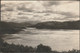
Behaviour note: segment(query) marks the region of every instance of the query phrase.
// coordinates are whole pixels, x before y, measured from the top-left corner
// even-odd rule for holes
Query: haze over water
[[[12,43],[16,44],[20,44],[21,46],[21,44],[25,46],[26,46],[26,45],[35,47],[40,44],[46,45],[51,47],[53,51],[54,50],[63,51],[74,49],[79,49],[79,30],[53,30],[39,29],[32,28],[29,28],[25,29],[22,31],[16,34],[7,34],[7,36],[3,38],[5,41],[11,44]]]

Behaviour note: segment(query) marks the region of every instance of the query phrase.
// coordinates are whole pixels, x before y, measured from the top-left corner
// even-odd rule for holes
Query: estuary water
[[[51,30],[43,29],[29,28],[25,28],[27,29],[23,29],[23,31],[18,32],[20,33],[14,34],[6,34],[6,37],[3,38],[5,41],[6,42],[10,44],[12,43],[17,44],[23,45],[26,46],[26,45],[30,46],[35,47],[40,44],[46,45],[51,47],[53,51],[54,50],[61,51],[65,51],[75,49],[79,49],[79,30]]]

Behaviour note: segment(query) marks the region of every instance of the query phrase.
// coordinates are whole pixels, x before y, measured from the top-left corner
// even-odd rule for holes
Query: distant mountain
[[[35,27],[39,29],[80,29],[80,20],[76,21],[70,21],[60,22],[54,21],[42,22],[35,25],[32,27]]]

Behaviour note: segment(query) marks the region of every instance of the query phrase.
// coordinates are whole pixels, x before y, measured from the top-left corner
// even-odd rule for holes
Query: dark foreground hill
[[[34,48],[30,46],[17,45],[13,44],[9,44],[5,42],[0,38],[0,53],[80,53],[80,50],[74,50],[73,48],[73,50],[58,52],[60,51],[52,51],[52,49],[48,46],[43,45],[41,44]]]
[[[32,27],[35,27],[39,29],[75,29],[79,30],[80,28],[80,20],[76,21],[70,21],[60,22],[54,21],[42,22],[35,25]]]

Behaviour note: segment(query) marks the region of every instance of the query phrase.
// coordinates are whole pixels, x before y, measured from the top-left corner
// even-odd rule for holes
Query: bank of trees
[[[13,44],[9,44],[3,41],[4,40],[0,38],[0,52],[5,53],[79,53],[80,51],[80,50],[73,50],[58,52],[60,51],[52,51],[52,49],[48,46],[43,45],[41,44],[34,48],[30,46],[17,45]]]
[[[39,29],[78,29],[79,31],[80,27],[80,20],[76,21],[70,21],[60,22],[54,21],[42,22],[35,25],[33,26]]]

